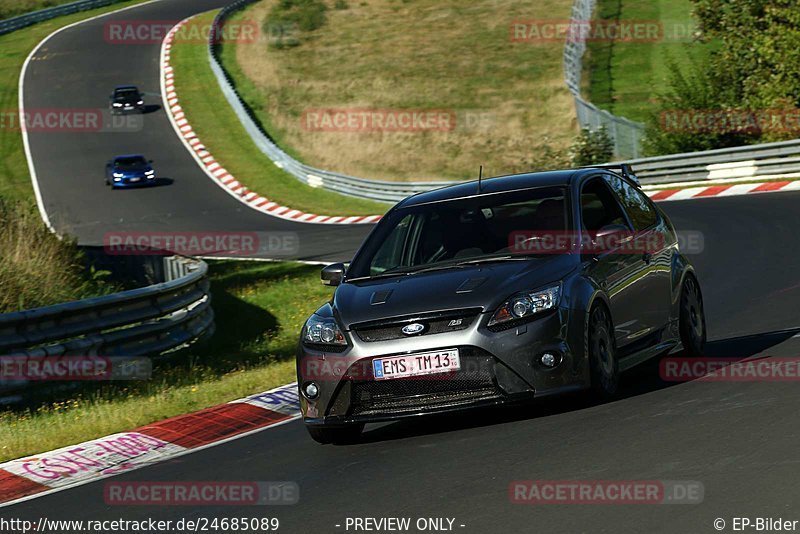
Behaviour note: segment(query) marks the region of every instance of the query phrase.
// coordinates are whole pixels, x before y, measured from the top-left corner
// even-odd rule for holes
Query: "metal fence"
[[[134,357],[156,355],[182,346],[214,332],[214,319],[207,275],[208,267],[203,261],[189,258],[171,257],[165,258],[164,272],[168,281],[111,295],[18,312],[0,315],[0,355],[22,358],[77,356]],[[25,384],[4,383],[0,388],[1,392],[21,388]]]
[[[641,141],[644,135],[644,125],[625,118],[616,116],[607,111],[601,109],[581,97],[581,86],[583,67],[583,59],[586,49],[585,32],[580,29],[593,19],[591,18],[596,6],[596,0],[575,0],[573,7],[563,55],[563,63],[565,82],[574,100],[578,123],[584,128],[588,128],[594,131],[604,126],[614,144],[615,154],[621,158],[638,158],[641,153]]]
[[[37,11],[21,15],[0,21],[0,35],[12,32],[21,28],[58,17],[109,5],[122,1],[124,0],[80,0],[74,2]]]

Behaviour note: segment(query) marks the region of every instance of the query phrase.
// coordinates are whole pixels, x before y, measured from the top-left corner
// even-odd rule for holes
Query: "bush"
[[[673,64],[669,65],[669,89],[662,99],[658,113],[649,119],[645,152],[652,155],[720,148],[795,138],[798,134],[797,122],[790,123],[800,107],[800,13],[794,0],[693,0],[699,30],[697,36],[700,42],[692,45],[710,47],[703,60],[691,64],[688,72],[682,73]],[[664,117],[668,113],[683,114],[685,127],[665,128]],[[687,118],[704,114],[693,125]]]
[[[45,227],[36,209],[32,206],[5,203],[0,200],[0,289],[0,313],[4,313],[59,303],[113,292],[116,288],[105,280],[108,272],[90,270],[87,276],[82,253],[74,242],[60,240]]]
[[[583,128],[570,148],[569,153],[571,164],[574,166],[582,166],[606,163],[611,160],[614,154],[614,145],[613,141],[606,131],[605,126],[593,131],[588,128]]]
[[[282,48],[299,45],[301,41],[298,34],[312,32],[322,27],[326,21],[327,5],[320,0],[280,0],[271,10],[264,24],[264,29],[269,37],[271,45],[277,48]]]

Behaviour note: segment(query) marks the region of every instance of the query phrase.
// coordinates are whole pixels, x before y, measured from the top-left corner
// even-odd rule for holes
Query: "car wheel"
[[[703,356],[707,336],[706,331],[706,324],[701,291],[695,278],[688,274],[683,283],[681,292],[679,325],[680,337],[685,351],[691,356]]]
[[[611,398],[616,392],[619,380],[619,370],[615,344],[613,337],[613,329],[609,315],[604,306],[598,305],[593,308],[590,315],[588,337],[588,350],[590,365],[591,388],[595,396],[602,399]]]
[[[356,442],[360,436],[364,426],[363,424],[357,424],[344,427],[337,427],[331,428],[316,426],[306,426],[311,438],[322,444],[344,444]]]

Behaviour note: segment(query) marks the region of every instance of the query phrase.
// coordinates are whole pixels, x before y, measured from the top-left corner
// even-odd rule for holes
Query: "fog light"
[[[304,389],[304,394],[308,399],[313,400],[318,396],[319,392],[318,386],[314,382],[310,382],[304,386],[303,391]]]
[[[543,366],[550,368],[554,367],[560,363],[560,357],[557,355],[549,352],[544,354],[540,357],[540,361]]]

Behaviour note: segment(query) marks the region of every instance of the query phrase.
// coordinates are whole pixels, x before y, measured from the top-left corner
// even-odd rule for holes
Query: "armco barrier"
[[[61,16],[106,6],[123,1],[124,0],[80,0],[75,2],[65,4],[21,15],[8,19],[0,20],[0,35],[6,34],[27,26],[55,18]]]
[[[627,160],[631,164],[643,184],[654,185],[706,180],[716,180],[800,175],[800,140]],[[356,197],[395,203],[412,194],[458,183],[453,181],[421,182],[392,182],[359,178],[311,167],[296,160],[279,148],[262,129],[236,91],[230,76],[225,70],[218,58],[216,40],[213,36],[209,45],[210,64],[224,94],[240,121],[257,146],[277,166],[312,187],[318,187]],[[618,126],[613,131],[620,141],[626,136],[638,144],[635,122],[626,129],[626,119],[609,115]],[[220,11],[213,26],[220,28],[231,14],[256,0],[238,0]],[[585,111],[585,121],[591,122],[596,114],[590,111],[587,103],[575,93],[579,118]],[[578,20],[594,0],[575,0],[582,7],[573,12],[573,20]],[[601,114],[608,114],[600,109],[596,111]]]
[[[128,357],[156,355],[182,346],[212,333],[215,327],[206,264],[199,259],[165,258],[165,272],[179,276],[166,282],[105,296],[29,310],[0,315],[0,355],[19,357],[100,356],[107,357],[124,356]],[[0,386],[0,391],[8,391],[8,385]]]

